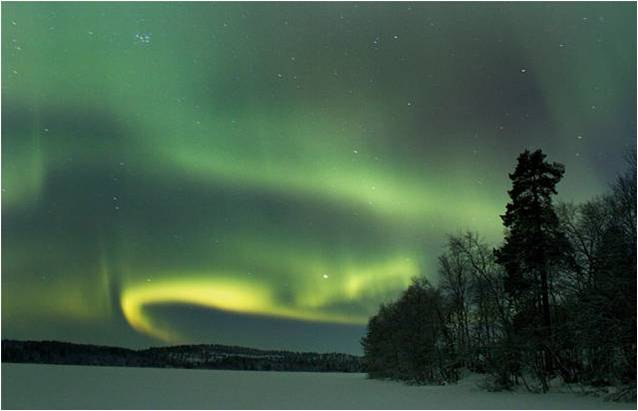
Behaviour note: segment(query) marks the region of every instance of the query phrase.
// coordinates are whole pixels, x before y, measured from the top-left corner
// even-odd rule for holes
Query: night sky
[[[494,244],[503,237],[500,216],[505,210],[510,173],[521,150],[542,148],[551,160],[566,164],[566,174],[559,186],[559,200],[581,202],[604,192],[616,174],[624,170],[623,156],[636,145],[636,3],[152,3],[2,3],[2,338],[53,339],[134,347],[181,343],[216,343],[299,350],[358,352],[367,319],[382,302],[396,297],[415,275],[437,279],[437,260],[448,234],[472,229]]]

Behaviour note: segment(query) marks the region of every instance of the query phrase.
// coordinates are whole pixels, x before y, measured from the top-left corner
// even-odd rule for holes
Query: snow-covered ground
[[[364,374],[268,372],[134,368],[11,364],[2,364],[2,409],[79,409],[327,409],[636,409],[636,403],[613,403],[597,398],[573,394],[490,393],[476,387],[477,378],[469,378],[457,385],[439,386],[410,386],[392,382],[368,380]]]

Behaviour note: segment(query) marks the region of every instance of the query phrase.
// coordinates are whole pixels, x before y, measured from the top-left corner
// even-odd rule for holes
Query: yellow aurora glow
[[[339,324],[365,324],[372,312],[357,314],[349,313],[342,310],[330,310],[331,306],[352,302],[366,294],[373,293],[377,290],[386,290],[389,284],[395,284],[399,289],[405,286],[418,272],[417,265],[409,259],[399,259],[386,264],[350,271],[332,277],[324,273],[297,293],[294,301],[285,303],[278,299],[274,289],[266,284],[236,280],[240,276],[227,273],[217,273],[204,275],[178,276],[166,276],[165,280],[141,282],[124,288],[120,301],[122,311],[129,324],[136,330],[169,343],[179,343],[187,340],[172,327],[154,319],[145,309],[153,305],[168,304],[186,304],[238,313],[317,322],[325,322]]]

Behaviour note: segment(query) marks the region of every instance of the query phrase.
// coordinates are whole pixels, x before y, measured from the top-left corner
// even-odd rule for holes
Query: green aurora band
[[[436,259],[448,234],[471,228],[491,241],[499,241],[508,180],[517,153],[527,148],[543,147],[552,160],[566,163],[567,175],[559,188],[562,201],[581,201],[603,192],[615,174],[623,170],[622,155],[635,145],[636,82],[635,3],[514,4],[362,3],[117,3],[3,3],[2,8],[2,330],[5,338],[52,338],[124,345],[207,341],[290,348],[285,335],[265,341],[257,334],[239,338],[210,321],[188,324],[190,306],[248,317],[251,324],[272,319],[349,326],[358,333],[380,303],[395,297],[415,275],[436,279]],[[328,332],[319,348],[353,351]],[[174,314],[163,316],[161,306]]]

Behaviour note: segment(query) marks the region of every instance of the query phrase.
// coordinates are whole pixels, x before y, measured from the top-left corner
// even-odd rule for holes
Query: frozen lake
[[[2,409],[9,409],[264,409],[575,409],[635,409],[635,403],[612,403],[596,398],[572,394],[488,393],[476,387],[476,379],[469,379],[457,385],[425,387],[404,385],[399,383],[370,380],[363,374],[269,372],[101,367],[23,364],[2,364]]]

